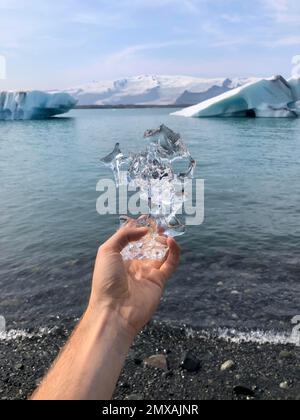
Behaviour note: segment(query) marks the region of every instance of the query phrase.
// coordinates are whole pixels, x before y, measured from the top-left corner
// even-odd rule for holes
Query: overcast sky
[[[7,79],[0,81],[0,89],[42,89],[63,88],[85,83],[93,80],[112,79],[140,74],[181,74],[207,77],[266,76],[274,74],[291,75],[291,58],[300,53],[300,0],[71,0],[0,0],[0,54],[7,59]]]

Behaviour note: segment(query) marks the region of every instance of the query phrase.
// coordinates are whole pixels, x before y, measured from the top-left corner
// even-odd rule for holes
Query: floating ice
[[[0,94],[0,120],[20,120],[41,119],[45,119],[57,115],[66,113],[76,105],[76,101],[73,97],[66,93],[55,93],[51,94],[39,91],[23,92],[2,92]]]
[[[174,113],[173,115],[189,117],[290,117],[295,118],[300,116],[299,99],[300,101],[300,79],[294,78],[287,81],[281,76],[277,76],[269,79],[263,79],[246,85],[225,93],[196,105]]]
[[[149,234],[141,241],[131,245],[123,251],[123,259],[162,259],[167,251],[166,244],[161,243],[161,233],[162,229],[167,236],[178,236],[185,233],[185,224],[178,218],[177,214],[181,209],[186,198],[185,191],[185,181],[189,178],[193,178],[196,162],[191,156],[180,135],[174,132],[163,124],[157,129],[146,131],[144,137],[150,141],[145,150],[139,153],[132,153],[125,157],[120,149],[120,145],[116,144],[113,152],[103,159],[102,163],[113,171],[117,186],[126,185],[139,192],[140,200],[147,203],[148,215],[140,218],[134,222],[139,226],[149,226]],[[172,163],[179,160],[187,162],[187,172],[176,173]]]

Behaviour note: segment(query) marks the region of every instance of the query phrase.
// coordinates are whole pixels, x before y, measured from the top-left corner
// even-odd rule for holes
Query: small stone
[[[230,369],[234,368],[235,364],[232,360],[229,360],[224,363],[222,365],[220,369],[223,372],[228,370],[232,370]]]
[[[237,290],[233,290],[231,293],[231,295],[239,295],[240,294]]]
[[[158,354],[160,355],[154,355],[146,359],[145,360],[144,362],[146,366],[150,366],[156,368],[166,371],[168,370],[168,365],[166,356],[162,354]]]
[[[128,396],[124,399],[126,400],[133,401],[143,400],[144,399],[143,395],[139,394],[132,394]]]
[[[162,378],[167,379],[168,379],[172,377],[173,377],[173,372],[169,371],[167,372],[165,372],[162,374]]]
[[[24,365],[22,363],[18,363],[15,365],[15,369],[18,370],[23,370],[24,369]]]
[[[224,286],[224,283],[221,281],[217,283],[217,286],[220,287]]]
[[[283,350],[285,351],[281,351],[279,355],[279,358],[282,359],[290,359],[294,357],[292,356],[294,356],[292,352],[287,351]]]
[[[239,396],[254,397],[254,395],[255,395],[253,390],[247,387],[243,386],[238,386],[234,387],[234,393]]]
[[[284,390],[288,390],[289,389],[289,385],[287,381],[284,381],[286,382],[282,382],[280,385],[280,388]]]
[[[197,372],[200,370],[201,365],[200,360],[190,351],[186,353],[181,364],[182,369],[192,373]]]
[[[134,360],[135,365],[140,366],[142,363],[142,359],[141,359],[137,357],[136,357],[132,360]]]
[[[129,389],[130,387],[130,385],[129,384],[125,382],[121,382],[119,385],[120,388],[125,389]]]

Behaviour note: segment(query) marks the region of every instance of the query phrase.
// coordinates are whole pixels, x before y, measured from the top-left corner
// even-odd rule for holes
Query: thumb
[[[127,227],[125,226],[120,229],[104,244],[103,249],[107,251],[117,252],[119,253],[130,243],[136,241],[140,239],[148,233],[148,228],[142,227],[143,228]]]

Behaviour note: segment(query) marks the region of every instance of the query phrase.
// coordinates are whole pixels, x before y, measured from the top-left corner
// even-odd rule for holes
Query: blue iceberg
[[[70,95],[66,93],[47,93],[39,91],[19,92],[0,92],[0,120],[20,120],[43,119],[49,118],[57,115],[66,113],[76,105],[76,100]]]
[[[172,115],[188,117],[286,117],[297,118],[300,114],[300,79],[294,78],[287,80],[280,76],[276,76],[268,79],[262,79],[245,85],[208,100],[174,113]]]

